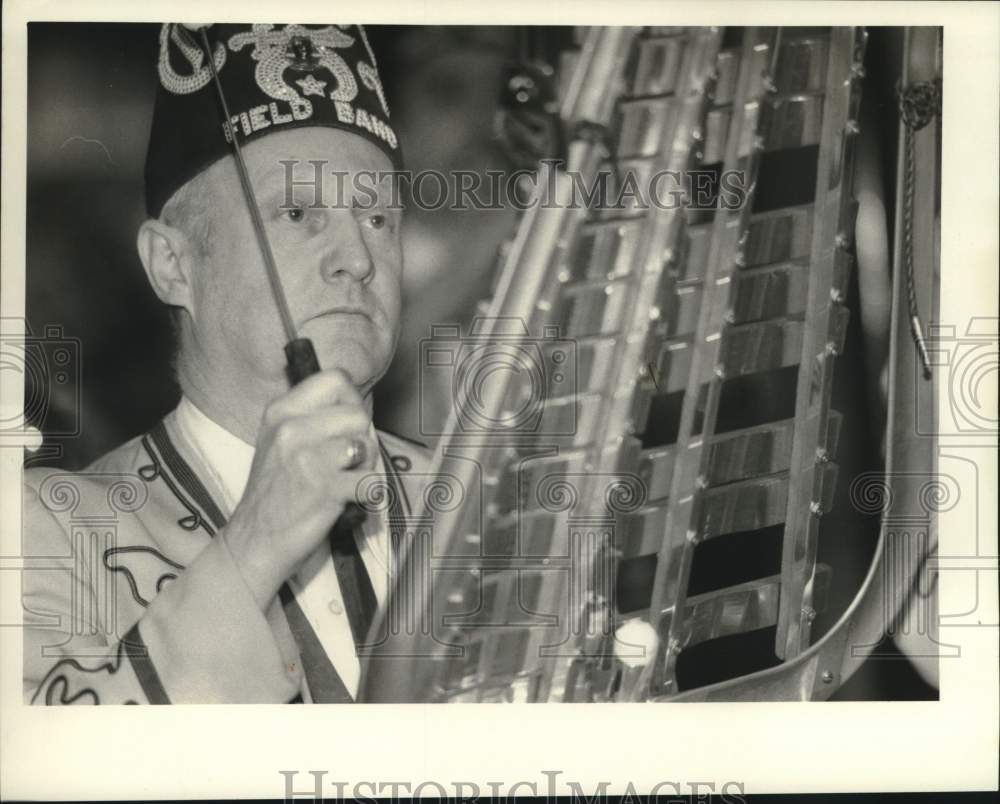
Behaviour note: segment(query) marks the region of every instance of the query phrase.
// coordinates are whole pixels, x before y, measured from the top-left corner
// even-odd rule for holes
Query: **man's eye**
[[[284,216],[293,223],[299,223],[305,220],[306,214],[305,210],[300,207],[292,207],[284,211]]]
[[[375,214],[368,218],[369,222],[374,229],[383,229],[387,224],[387,219],[385,215],[381,214]]]

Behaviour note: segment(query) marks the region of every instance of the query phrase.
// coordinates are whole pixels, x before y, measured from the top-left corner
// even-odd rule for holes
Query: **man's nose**
[[[320,268],[322,277],[326,282],[335,282],[348,276],[360,282],[366,282],[374,272],[374,261],[362,234],[358,223],[353,220],[337,228],[333,242],[321,262]]]

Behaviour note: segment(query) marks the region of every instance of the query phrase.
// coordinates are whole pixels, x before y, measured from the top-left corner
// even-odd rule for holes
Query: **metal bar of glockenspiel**
[[[712,319],[719,307],[714,301],[715,294],[726,293],[729,298],[738,264],[735,256],[728,247],[727,225],[731,218],[739,219],[743,212],[716,210],[711,245],[702,284],[701,308],[692,344],[692,353],[678,433],[666,525],[658,557],[650,610],[650,616],[657,630],[664,638],[653,686],[654,694],[675,691],[674,670],[684,638],[684,610],[691,567],[700,521],[706,484],[702,480],[709,451],[707,444],[713,432],[723,374],[720,360],[723,332],[727,325],[724,318]],[[753,79],[753,51],[760,35],[758,28],[748,28],[744,33],[739,70],[723,167],[724,171],[736,171],[741,157],[740,146]],[[703,365],[715,366],[709,382],[702,428],[697,434],[693,431],[704,372]],[[753,178],[747,184],[752,188]]]
[[[848,191],[849,178],[844,176],[844,160],[848,140],[857,132],[849,118],[852,94],[855,90],[855,28],[834,28],[830,36],[815,201],[804,338],[796,387],[795,436],[793,441],[789,492],[782,549],[782,589],[775,648],[777,655],[786,660],[800,654],[809,644],[810,623],[815,613],[811,601],[811,586],[815,568],[820,519],[823,513],[821,495],[827,458],[825,451],[834,360],[841,345],[833,341],[832,319],[841,302],[834,295],[836,261],[846,259],[850,240],[844,228],[842,195]]]

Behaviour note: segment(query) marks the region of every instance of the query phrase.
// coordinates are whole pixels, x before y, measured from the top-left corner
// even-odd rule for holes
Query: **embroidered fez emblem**
[[[356,98],[358,90],[354,74],[344,59],[336,52],[336,48],[348,48],[356,42],[355,38],[333,26],[317,29],[308,29],[292,23],[277,31],[271,24],[254,24],[251,31],[235,34],[228,40],[229,48],[235,53],[251,43],[254,47],[250,57],[256,62],[255,79],[259,87],[271,98],[307,104],[311,110],[311,103],[298,92],[285,78],[287,72],[300,74],[293,80],[302,86],[307,95],[324,94],[326,82],[318,80],[313,73],[323,68],[336,79],[336,85],[329,93],[330,100],[350,103]]]
[[[211,80],[210,66],[204,63],[204,52],[198,44],[187,39],[180,26],[172,25],[164,25],[161,29],[159,40],[160,47],[158,65],[159,77],[164,88],[173,94],[182,95],[193,93],[206,86]],[[187,62],[185,70],[179,72],[171,65],[171,40]],[[218,42],[213,54],[216,70],[221,70],[226,61],[226,48]]]

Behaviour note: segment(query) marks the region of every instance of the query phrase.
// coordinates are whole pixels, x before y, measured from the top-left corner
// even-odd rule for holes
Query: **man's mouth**
[[[312,321],[317,320],[342,317],[363,317],[371,321],[372,317],[369,311],[361,307],[345,306],[324,310],[306,317],[302,322],[303,325]]]

